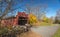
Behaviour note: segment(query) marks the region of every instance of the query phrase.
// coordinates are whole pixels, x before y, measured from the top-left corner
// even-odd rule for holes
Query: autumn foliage
[[[37,23],[37,18],[34,14],[30,13],[29,16],[29,22],[31,25],[35,23]]]
[[[53,20],[45,16],[44,15],[43,20],[44,22],[49,23],[53,23]]]

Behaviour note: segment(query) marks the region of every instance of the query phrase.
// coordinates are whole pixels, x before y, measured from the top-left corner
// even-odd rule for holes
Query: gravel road
[[[54,34],[57,30],[59,27],[59,25],[54,25],[56,26],[44,26],[32,27],[31,30],[41,35],[43,36],[41,37],[52,37],[53,34],[54,36]]]

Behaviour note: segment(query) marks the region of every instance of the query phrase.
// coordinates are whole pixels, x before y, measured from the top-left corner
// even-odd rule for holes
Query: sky
[[[58,9],[60,9],[60,0],[32,0],[32,3],[31,0],[24,0],[24,2],[22,3],[20,3],[20,5],[22,8],[18,10],[20,11],[24,11],[24,9],[23,9],[25,5],[23,4],[28,4],[33,7],[39,5],[47,5],[47,11],[46,16],[48,17],[55,16]]]
[[[18,5],[13,6],[16,8],[17,8],[19,9],[15,10],[15,12],[19,12],[17,11],[22,12],[25,10],[27,4],[28,5],[29,3],[29,7],[30,5],[33,9],[34,6],[38,6],[38,5],[42,6],[46,5],[46,15],[47,17],[56,16],[56,13],[59,8],[60,10],[60,0],[21,0],[23,1],[17,0],[13,0],[18,3],[16,4]],[[19,7],[20,8],[18,8],[18,7]],[[14,12],[14,11],[13,10],[13,12]]]

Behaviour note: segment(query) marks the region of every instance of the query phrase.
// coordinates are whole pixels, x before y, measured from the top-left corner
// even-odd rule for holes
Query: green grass
[[[57,32],[52,36],[54,37],[60,37],[60,27]]]
[[[54,26],[54,24],[42,22],[41,21],[40,26]]]

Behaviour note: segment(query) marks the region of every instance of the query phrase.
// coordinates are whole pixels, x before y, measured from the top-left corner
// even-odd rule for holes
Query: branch
[[[12,2],[9,2],[7,7],[3,13],[1,17],[0,15],[0,19],[1,19],[6,15],[7,15],[11,7]]]

